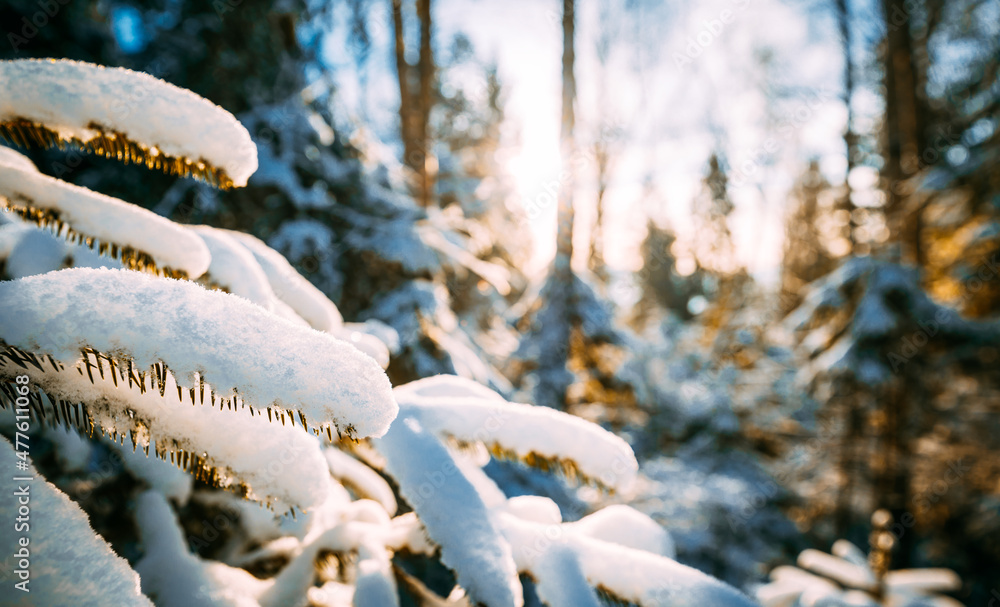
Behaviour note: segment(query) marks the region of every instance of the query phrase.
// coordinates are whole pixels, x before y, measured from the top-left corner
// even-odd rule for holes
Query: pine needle
[[[169,175],[195,178],[217,188],[226,190],[234,188],[234,182],[223,169],[213,166],[203,159],[193,160],[166,154],[154,146],[150,147],[131,140],[122,133],[91,123],[87,128],[97,134],[85,141],[73,136],[67,137],[41,124],[22,118],[0,121],[0,140],[21,148],[39,147],[44,148],[75,149],[117,160],[126,164],[141,164],[152,170],[158,170]]]

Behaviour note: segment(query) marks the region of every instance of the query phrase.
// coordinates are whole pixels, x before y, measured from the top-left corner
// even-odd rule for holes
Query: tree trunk
[[[417,12],[420,23],[420,52],[418,64],[419,85],[418,96],[418,113],[417,126],[415,135],[419,146],[419,153],[415,160],[421,204],[426,207],[432,203],[433,184],[436,173],[436,161],[433,155],[429,129],[430,114],[433,103],[432,93],[435,74],[431,35],[432,29],[431,0],[417,0]]]
[[[923,124],[918,86],[920,82],[914,68],[910,15],[905,0],[883,0],[883,10],[887,30],[884,50],[885,114],[885,164],[883,170],[886,193],[886,219],[890,233],[890,241],[899,247],[901,257],[912,261],[917,237],[914,233],[914,222],[906,216],[906,192],[902,182],[916,173],[920,167]]]
[[[847,114],[847,121],[844,133],[844,137],[847,159],[847,171],[845,175],[845,191],[842,207],[849,213],[848,226],[848,238],[850,245],[850,254],[854,254],[856,250],[856,236],[857,224],[854,213],[855,207],[849,177],[856,164],[856,136],[853,130],[853,112],[851,104],[854,89],[853,66],[853,61],[851,53],[851,36],[850,13],[847,0],[836,0],[837,12],[845,63],[843,100]]]
[[[607,191],[613,142],[608,127],[609,123],[607,91],[609,87],[607,80],[608,70],[607,66],[612,44],[612,36],[609,23],[613,20],[610,7],[606,5],[602,7],[600,16],[602,28],[595,47],[598,63],[596,74],[599,89],[597,99],[597,117],[600,122],[600,126],[593,144],[597,186],[595,205],[595,220],[591,233],[588,265],[596,277],[605,283],[609,279],[604,256],[605,243],[604,220],[604,199]]]
[[[569,286],[572,277],[571,262],[573,251],[573,234],[574,212],[573,201],[574,179],[573,170],[575,149],[574,132],[575,121],[574,106],[576,91],[574,72],[574,20],[574,0],[563,0],[563,41],[562,74],[563,83],[560,143],[561,166],[560,184],[558,196],[557,243],[555,262],[556,278]]]
[[[395,59],[400,97],[399,115],[400,121],[400,133],[404,148],[403,152],[404,164],[409,167],[414,154],[414,137],[413,104],[411,99],[409,78],[410,66],[406,61],[405,54],[404,28],[402,14],[402,0],[390,0],[394,32],[395,53]]]
[[[589,263],[590,268],[599,279],[607,281],[608,275],[604,257],[604,200],[608,185],[609,153],[606,142],[601,138],[595,144],[594,149],[597,175],[596,212],[594,225],[591,236]]]
[[[573,70],[574,62],[574,0],[563,0],[563,24],[564,44],[562,62],[563,71],[562,110],[560,144],[561,167],[557,214],[557,246],[550,283],[548,305],[550,309],[550,319],[556,323],[550,342],[546,344],[543,365],[554,371],[550,394],[546,403],[564,410],[567,405],[567,395],[572,376],[568,369],[573,328],[577,321],[575,309],[575,277],[572,270],[574,210],[573,203],[574,177],[574,120],[575,83]]]
[[[911,469],[914,459],[909,436],[910,417],[914,411],[909,402],[923,393],[918,389],[912,387],[917,381],[912,377],[909,381],[905,379],[890,387],[884,404],[886,416],[886,430],[883,438],[882,456],[886,459],[882,478],[878,480],[879,494],[879,505],[889,510],[895,521],[900,521],[906,516],[913,516],[912,499],[910,490],[911,478]],[[911,567],[911,556],[915,545],[913,532],[907,532],[898,537],[893,553],[894,569]]]

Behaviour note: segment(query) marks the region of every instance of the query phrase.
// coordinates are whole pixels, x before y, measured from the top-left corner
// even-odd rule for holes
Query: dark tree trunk
[[[855,208],[849,177],[856,164],[857,157],[856,136],[853,130],[853,112],[851,104],[854,88],[853,59],[851,53],[851,35],[850,12],[847,0],[836,0],[839,26],[844,56],[844,83],[843,100],[847,114],[847,121],[844,133],[844,138],[847,160],[847,170],[844,183],[845,191],[842,207],[849,213],[848,228],[848,238],[850,245],[850,253],[854,254],[856,247],[856,236],[857,224],[854,212]]]
[[[899,247],[900,256],[908,261],[915,261],[919,236],[914,214],[907,212],[907,191],[903,183],[920,169],[921,156],[925,150],[923,95],[919,88],[924,79],[918,77],[913,56],[914,43],[911,33],[911,20],[913,16],[907,9],[913,6],[903,0],[883,0],[883,10],[887,30],[884,53],[885,112],[883,177],[885,181],[886,201],[886,219],[890,233],[890,241]]]
[[[563,10],[562,103],[560,144],[561,166],[557,213],[557,244],[548,303],[556,313],[551,317],[558,323],[553,334],[553,343],[547,345],[546,357],[550,359],[548,366],[561,371],[562,377],[554,387],[553,404],[560,408],[566,408],[569,376],[565,374],[568,366],[572,331],[575,324],[575,277],[572,270],[574,211],[573,199],[574,183],[574,158],[575,152],[574,129],[575,122],[574,105],[576,94],[574,72],[574,0],[563,0]]]
[[[404,148],[404,163],[409,167],[414,155],[414,127],[413,104],[410,93],[410,66],[406,61],[405,52],[404,27],[402,13],[402,0],[390,0],[394,32],[394,52],[400,97],[399,115],[400,121],[400,133]]]
[[[434,177],[436,164],[431,156],[430,116],[434,101],[433,94],[435,73],[432,40],[431,0],[417,0],[416,6],[420,27],[419,60],[416,66],[409,65],[405,57],[406,53],[402,9],[402,0],[391,0],[394,35],[394,51],[400,95],[400,133],[404,148],[404,163],[415,176],[415,195],[422,206],[428,206],[432,203]]]
[[[418,114],[416,134],[420,152],[415,161],[417,171],[420,200],[422,206],[430,206],[432,202],[436,162],[433,156],[429,129],[430,115],[433,104],[432,94],[435,72],[432,45],[432,31],[431,0],[417,0],[417,12],[420,23],[420,46],[418,66],[419,81],[417,110]]]
[[[555,260],[555,270],[557,278],[568,285],[571,278],[571,260],[573,253],[573,244],[572,239],[574,218],[573,193],[575,180],[573,176],[575,147],[574,133],[575,121],[574,105],[576,94],[574,71],[575,56],[574,51],[574,0],[563,0],[563,14],[562,99],[560,148],[562,171],[558,196],[558,205],[557,248]]]

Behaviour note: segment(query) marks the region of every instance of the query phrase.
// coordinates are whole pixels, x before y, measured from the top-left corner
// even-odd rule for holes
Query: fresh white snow
[[[574,571],[565,569],[578,565],[583,576],[591,587],[601,587],[611,592],[616,597],[648,607],[704,607],[708,605],[722,607],[750,607],[754,603],[734,589],[699,571],[658,555],[586,536],[568,524],[549,525],[530,522],[508,513],[498,513],[495,519],[511,547],[518,570],[522,572],[559,574],[561,580],[568,581],[578,578]],[[575,561],[562,557],[552,558],[552,550],[570,550],[576,557]]]
[[[25,223],[12,223],[0,227],[0,258],[5,259],[5,272],[11,278],[20,278],[61,269],[68,252],[69,244],[58,238],[49,231]]]
[[[876,607],[880,604],[874,597],[879,584],[863,552],[856,546],[845,540],[838,540],[833,547],[833,555],[813,549],[804,550],[798,557],[798,567],[780,566],[770,572],[771,582],[756,588],[755,595],[764,607],[786,607],[812,605],[869,605]],[[942,568],[891,570],[884,578],[884,604],[902,607],[961,607],[961,603],[938,592],[954,592],[961,589],[963,583],[954,571]]]
[[[139,576],[131,569],[126,561],[115,554],[109,545],[91,529],[87,515],[76,503],[39,475],[31,464],[22,472],[14,467],[19,460],[12,443],[0,436],[0,467],[14,476],[34,479],[29,481],[5,481],[5,489],[0,496],[0,510],[11,518],[0,527],[0,546],[7,564],[16,564],[18,551],[24,548],[27,554],[27,568],[30,572],[29,592],[23,592],[12,587],[21,579],[12,570],[4,577],[3,604],[12,606],[69,605],[84,607],[101,607],[105,605],[153,606],[141,592]],[[21,530],[14,529],[19,506],[19,496],[15,493],[21,488],[27,488],[29,514],[24,522],[29,526]],[[28,546],[20,545],[21,538],[28,538]]]
[[[256,149],[247,131],[231,114],[202,97],[144,73],[74,61],[47,59],[0,61],[0,121],[27,120],[46,126],[67,141],[74,138],[85,143],[98,136],[118,133],[158,154],[205,163],[223,170],[236,186],[243,186],[257,167]]]
[[[56,218],[81,235],[95,238],[103,243],[132,248],[150,255],[158,266],[184,272],[191,278],[199,277],[208,268],[210,261],[209,251],[201,239],[182,226],[142,208],[108,196],[43,175],[33,170],[0,164],[0,206],[10,205],[51,212]]]
[[[163,361],[186,391],[199,385],[202,377],[223,397],[237,396],[263,416],[265,407],[275,406],[304,415],[311,427],[336,427],[360,437],[383,434],[398,411],[387,376],[377,363],[349,345],[330,336],[282,320],[243,299],[191,283],[120,270],[70,269],[0,284],[0,298],[6,305],[0,324],[0,337],[8,343],[39,354],[50,354],[68,366],[76,363],[83,347],[130,359],[140,371]]]
[[[336,307],[322,292],[297,272],[283,256],[252,235],[229,231],[231,235],[252,253],[262,268],[276,296],[290,307],[314,328],[321,331],[334,332],[342,327],[343,319]]]
[[[335,447],[324,448],[324,453],[332,475],[346,485],[354,489],[364,497],[377,501],[389,515],[395,514],[397,506],[393,491],[386,481],[373,470],[366,465]]]
[[[230,232],[208,226],[193,226],[189,228],[202,239],[210,254],[210,262],[207,279],[211,283],[256,304],[269,311],[275,311],[275,296],[266,275],[252,253],[233,238]]]
[[[419,420],[425,429],[437,435],[462,441],[484,443],[491,448],[495,445],[521,459],[541,458],[563,462],[586,479],[616,490],[627,490],[633,481],[638,467],[632,450],[622,439],[596,425],[571,415],[547,408],[507,402],[499,395],[471,380],[454,376],[441,375],[416,381],[397,388],[393,391],[401,409]]]
[[[136,570],[141,576],[143,592],[154,598],[159,607],[260,607],[255,597],[269,586],[268,582],[259,580],[243,569],[231,567],[219,562],[207,562],[189,552],[187,543],[167,500],[154,490],[140,495],[137,501],[137,521],[145,555],[136,565]]]
[[[462,475],[448,450],[414,418],[400,416],[385,436],[375,440],[375,446],[385,456],[387,472],[398,482],[400,492],[417,514],[433,541],[441,547],[441,562],[456,572],[458,582],[474,601],[493,607],[523,606],[523,592],[515,570],[510,548],[491,522],[488,510],[473,485]]]
[[[27,171],[37,171],[37,169],[30,159],[18,152],[6,146],[0,145],[0,165],[5,165]]]

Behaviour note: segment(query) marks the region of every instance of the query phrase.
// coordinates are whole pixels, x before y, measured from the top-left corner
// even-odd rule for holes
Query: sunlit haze
[[[611,268],[632,272],[642,265],[637,252],[649,218],[678,232],[679,269],[690,264],[685,252],[694,238],[690,204],[701,189],[708,156],[721,140],[730,169],[730,194],[737,208],[729,219],[738,260],[765,282],[772,281],[780,261],[786,195],[792,184],[787,176],[802,171],[801,157],[817,157],[830,182],[841,181],[845,165],[841,135],[845,118],[836,83],[839,66],[831,58],[837,43],[830,23],[776,0],[744,1],[720,1],[676,4],[640,3],[629,17],[608,22],[608,14],[620,16],[622,6],[584,1],[579,8],[577,54],[577,154],[592,159],[591,146],[600,129],[616,128],[629,145],[617,147],[605,200],[605,258]],[[462,0],[444,0],[437,6],[437,37],[444,41],[460,30],[470,37],[479,56],[497,62],[506,96],[506,168],[515,180],[519,201],[533,219],[529,223],[534,248],[529,274],[545,268],[555,252],[555,198],[560,176],[559,140],[561,23],[558,11],[541,3],[524,0],[503,3]],[[386,53],[374,57],[365,112],[389,139],[394,131],[398,100],[390,55]],[[588,170],[576,180],[576,265],[584,264],[597,187]],[[782,70],[815,90],[774,101],[760,83],[766,70]],[[594,42],[604,27],[617,28],[610,34],[637,42],[634,46],[614,49],[601,72]],[[357,89],[347,69],[341,91],[347,105],[357,100]],[[374,48],[388,49],[390,30],[384,27],[373,30]]]

